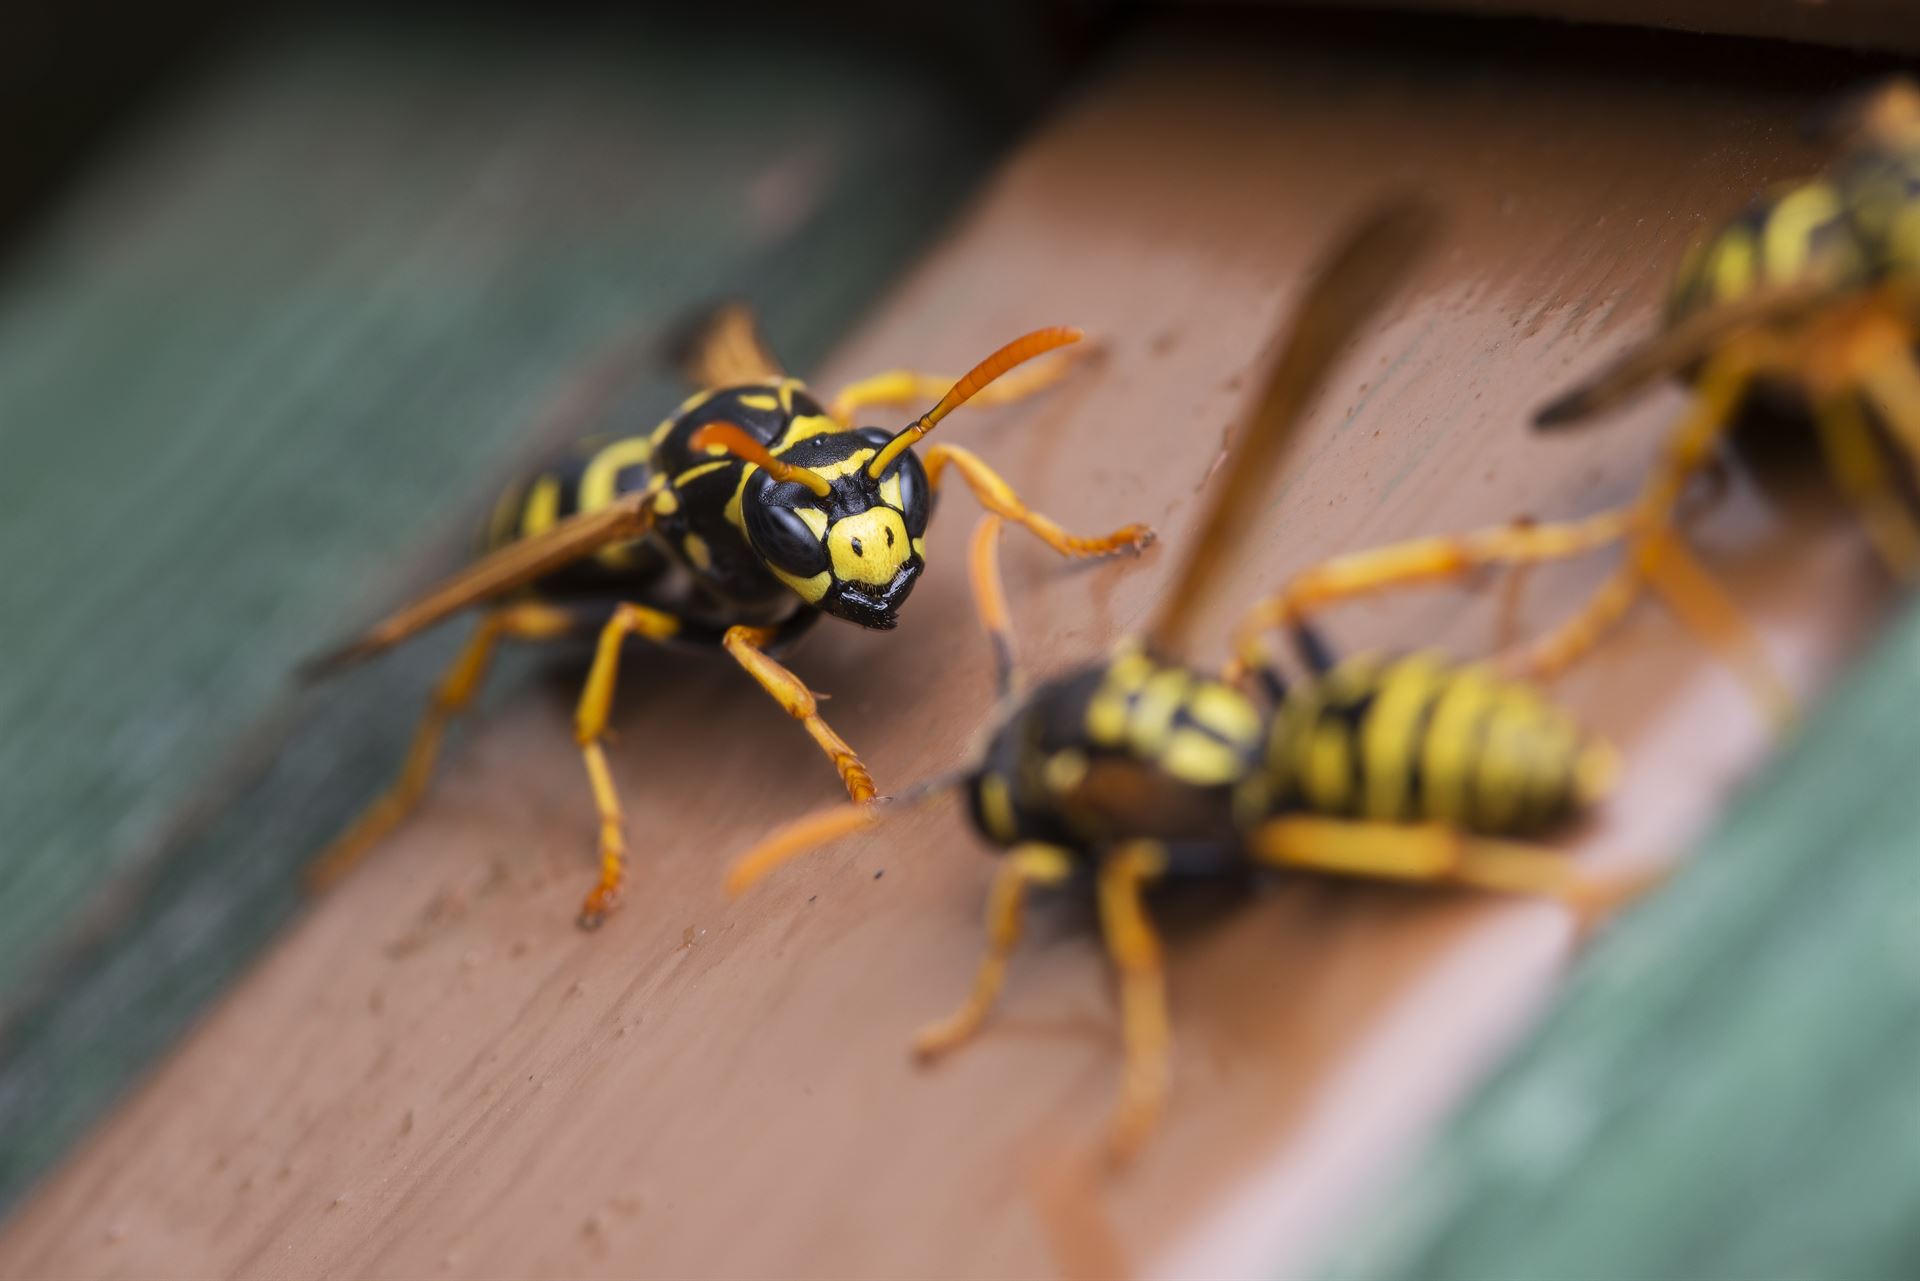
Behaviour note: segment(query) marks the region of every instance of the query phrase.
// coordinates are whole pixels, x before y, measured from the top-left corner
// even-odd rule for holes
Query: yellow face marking
[[[1443,674],[1437,662],[1428,656],[1417,656],[1397,662],[1385,672],[1364,724],[1362,747],[1366,791],[1361,812],[1370,819],[1392,821],[1406,817],[1413,771],[1419,745],[1415,737],[1420,715],[1429,706],[1434,688]]]
[[[1007,784],[999,774],[988,774],[982,780],[979,787],[981,813],[990,834],[1000,841],[1012,840],[1017,833],[1017,824]]]
[[[828,523],[828,517],[824,511],[815,507],[794,508],[795,513],[812,532],[816,538],[824,537]]]
[[[724,469],[735,461],[731,456],[693,466],[673,478],[673,483],[676,487],[686,485],[703,476]]]
[[[779,405],[779,401],[775,395],[767,393],[747,393],[736,396],[737,403],[748,408],[765,411],[775,410]]]
[[[1050,790],[1056,793],[1071,792],[1084,780],[1088,770],[1087,756],[1077,750],[1066,749],[1049,756],[1044,768],[1045,781]]]
[[[905,509],[899,473],[896,471],[885,478],[878,487],[879,495],[884,502],[897,509]]]
[[[1188,698],[1188,713],[1193,720],[1222,738],[1238,744],[1250,744],[1259,736],[1260,715],[1242,694],[1218,682],[1207,682],[1197,686]]]
[[[912,538],[912,544],[915,554],[925,559],[926,554],[925,540],[921,537]]]
[[[776,454],[800,441],[826,434],[843,432],[847,429],[837,421],[825,415],[802,415],[792,418],[788,427],[773,450]]]
[[[912,555],[911,545],[900,513],[891,508],[877,506],[839,520],[828,530],[827,543],[835,577],[841,581],[877,585],[889,584]]]
[[[618,474],[632,466],[647,463],[653,451],[652,441],[644,437],[630,437],[613,441],[595,454],[583,471],[578,488],[578,510],[585,512],[597,511],[613,502]]]
[[[777,577],[810,604],[816,604],[823,599],[831,584],[830,574],[824,570],[809,578],[803,578],[787,573],[770,564],[766,566]]]
[[[1799,188],[1780,200],[1766,219],[1762,232],[1766,278],[1777,283],[1795,280],[1806,266],[1812,230],[1838,215],[1840,208],[1837,193],[1822,184],[1809,184]]]
[[[705,540],[695,533],[687,533],[683,539],[681,546],[686,559],[697,569],[704,572],[710,569],[712,565],[711,552]]]
[[[1242,772],[1241,757],[1225,744],[1197,729],[1183,727],[1172,735],[1159,759],[1164,768],[1182,781],[1195,786],[1218,786],[1233,782]]]
[[[558,513],[561,488],[559,480],[552,475],[541,475],[534,483],[528,493],[522,508],[519,533],[523,537],[533,537],[545,531],[555,523]]]

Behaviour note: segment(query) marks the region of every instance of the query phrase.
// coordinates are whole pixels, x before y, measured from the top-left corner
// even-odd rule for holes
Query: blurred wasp
[[[1748,626],[1677,536],[1676,511],[1689,482],[1740,429],[1795,421],[1810,424],[1833,480],[1860,517],[1881,560],[1902,583],[1920,578],[1920,166],[1920,85],[1902,78],[1848,99],[1822,115],[1821,128],[1844,135],[1839,154],[1823,176],[1773,191],[1693,245],[1676,272],[1661,333],[1588,382],[1539,410],[1535,422],[1546,429],[1574,423],[1627,400],[1665,376],[1677,374],[1692,383],[1694,398],[1635,502],[1625,509],[1569,523],[1512,525],[1457,537],[1428,538],[1350,555],[1301,577],[1288,597],[1271,602],[1252,627],[1339,599],[1413,582],[1454,578],[1488,564],[1527,565],[1626,540],[1624,562],[1571,617],[1512,659],[1519,675],[1551,676],[1582,656],[1649,588],[1735,669],[1777,718],[1792,702]]]
[[[1236,687],[1185,660],[1194,623],[1255,516],[1289,429],[1343,347],[1409,269],[1429,234],[1430,218],[1416,206],[1389,205],[1348,235],[1312,281],[1196,539],[1143,636],[1124,640],[1111,655],[1017,695],[1010,627],[996,564],[1000,520],[985,516],[971,544],[970,570],[979,611],[995,646],[1002,711],[979,760],[957,777],[923,784],[905,796],[926,799],[958,785],[981,835],[1005,852],[987,898],[988,950],[962,1007],[920,1032],[914,1047],[925,1058],[956,1047],[977,1032],[998,994],[1032,886],[1090,886],[1119,986],[1125,1059],[1123,1084],[1109,1130],[1109,1154],[1124,1161],[1153,1128],[1169,1088],[1169,1037],[1159,942],[1141,901],[1144,889],[1177,878],[1237,878],[1257,867],[1464,885],[1589,901],[1590,889],[1558,853],[1511,839],[1547,832],[1604,792],[1612,754],[1529,688],[1429,655],[1333,659],[1310,631],[1295,629],[1309,676],[1291,688],[1270,664]],[[838,807],[791,822],[735,862],[727,884],[736,894],[785,861],[880,820],[875,807]]]
[[[874,629],[890,629],[924,567],[924,536],[942,477],[952,467],[988,509],[1021,525],[1064,556],[1086,557],[1145,546],[1153,532],[1136,523],[1099,538],[1077,538],[1026,505],[979,457],[956,445],[935,443],[921,460],[912,447],[962,403],[1009,403],[1053,383],[1065,370],[1061,358],[1005,376],[1029,359],[1080,340],[1077,329],[1042,328],[1006,344],[955,383],[903,370],[856,382],[825,406],[768,355],[745,307],[716,309],[682,344],[682,369],[700,390],[649,433],[590,442],[506,491],[496,506],[480,559],[448,582],[302,669],[311,678],[359,662],[470,606],[484,609],[480,623],[433,696],[396,783],[314,863],[309,879],[321,886],[341,876],[414,807],[426,787],[448,721],[471,704],[500,640],[549,641],[598,633],[598,644],[576,715],[576,730],[600,820],[600,877],[579,914],[582,927],[596,926],[614,903],[626,873],[623,813],[601,747],[624,643],[630,638],[721,646],[805,729],[831,761],[854,802],[872,799],[874,782],[857,754],[818,713],[815,693],[773,657],[826,614]],[[854,415],[870,407],[934,396],[938,403],[901,430],[854,426]]]

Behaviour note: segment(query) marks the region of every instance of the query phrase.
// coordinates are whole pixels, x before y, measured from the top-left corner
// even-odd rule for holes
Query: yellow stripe
[[[732,465],[737,460],[727,457],[713,461],[699,464],[686,470],[674,477],[672,483],[676,488],[685,486],[695,479]]]
[[[1496,692],[1489,730],[1475,770],[1473,808],[1474,825],[1479,831],[1500,832],[1510,830],[1524,803],[1529,771],[1529,741],[1533,728],[1535,703],[1524,688],[1507,685]]]
[[[1260,727],[1260,715],[1243,695],[1219,682],[1206,682],[1196,687],[1188,700],[1188,712],[1192,719],[1221,738],[1237,744],[1250,744],[1258,738]]]
[[[712,557],[708,545],[698,534],[689,532],[682,539],[682,552],[694,568],[704,572],[712,567]]]
[[[1142,688],[1134,704],[1129,727],[1129,740],[1137,751],[1148,758],[1155,758],[1166,748],[1174,719],[1183,704],[1189,683],[1188,673],[1177,668],[1159,670]]]
[[[1351,800],[1352,758],[1349,736],[1343,722],[1327,718],[1315,726],[1308,741],[1306,758],[1301,783],[1310,805],[1323,813],[1338,814],[1346,812]]]
[[[1413,767],[1419,747],[1416,737],[1419,721],[1444,673],[1431,656],[1420,655],[1398,662],[1384,672],[1362,726],[1363,771],[1365,790],[1362,811],[1367,818],[1392,822],[1408,816]]]
[[[1766,219],[1763,229],[1764,260],[1767,279],[1775,283],[1795,280],[1805,269],[1809,254],[1811,234],[1819,225],[1832,219],[1840,210],[1836,193],[1822,184],[1809,184],[1795,190],[1780,200]]]
[[[1017,833],[1017,825],[1007,784],[999,774],[987,774],[979,783],[979,795],[981,811],[990,835],[1001,841],[1011,841]]]
[[[791,419],[788,427],[772,450],[776,455],[801,441],[825,434],[835,434],[848,430],[841,424],[827,415],[799,415]]]
[[[1472,765],[1474,727],[1494,694],[1490,675],[1485,668],[1469,667],[1452,673],[1429,722],[1422,750],[1423,798],[1422,817],[1457,824],[1465,824],[1469,818],[1467,789]]]
[[[1721,302],[1742,297],[1753,288],[1756,255],[1753,240],[1744,230],[1729,230],[1718,243],[1711,263],[1711,296]]]
[[[1241,757],[1229,747],[1198,729],[1184,728],[1174,732],[1159,760],[1165,769],[1184,782],[1197,786],[1215,786],[1227,784],[1238,778],[1242,770]]]
[[[527,495],[521,514],[520,533],[524,539],[536,536],[552,526],[557,519],[561,488],[559,480],[551,475],[542,475],[536,479]]]
[[[810,468],[823,478],[830,481],[860,469],[872,458],[875,452],[872,448],[861,448],[845,459]]]
[[[879,493],[882,500],[897,509],[903,509],[904,505],[900,477],[897,471],[888,475],[879,487]]]
[[[776,396],[766,393],[747,393],[736,396],[736,402],[741,406],[763,411],[775,410],[780,405]]]
[[[646,437],[629,437],[614,441],[599,450],[591,459],[582,474],[578,489],[578,511],[590,512],[602,509],[614,500],[618,474],[632,465],[647,463],[654,447]]]

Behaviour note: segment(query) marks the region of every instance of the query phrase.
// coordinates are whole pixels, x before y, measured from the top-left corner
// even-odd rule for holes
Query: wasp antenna
[[[759,467],[778,481],[789,481],[801,484],[817,496],[826,498],[831,492],[831,483],[811,469],[784,461],[776,457],[761,443],[737,425],[729,422],[714,422],[701,427],[688,439],[689,448],[695,451],[709,451],[717,449]]]
[[[1041,354],[1080,341],[1084,336],[1083,331],[1072,327],[1057,326],[1035,330],[1011,341],[981,361],[955,384],[936,405],[888,441],[867,466],[868,477],[877,480],[900,454],[916,443],[946,416],[965,403],[988,385],[1015,367]]]

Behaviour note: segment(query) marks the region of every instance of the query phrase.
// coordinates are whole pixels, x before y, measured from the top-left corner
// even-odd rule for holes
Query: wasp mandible
[[[855,383],[824,405],[770,357],[745,307],[723,306],[696,328],[683,348],[682,368],[699,390],[651,432],[585,444],[506,490],[495,508],[479,559],[454,578],[302,669],[311,678],[365,659],[465,609],[481,608],[480,622],[432,697],[396,783],[312,865],[314,884],[335,881],[411,811],[424,792],[448,722],[472,703],[499,642],[599,636],[576,716],[576,732],[599,818],[600,874],[578,917],[590,929],[612,908],[627,873],[624,816],[602,746],[622,651],[629,639],[720,646],[803,727],[832,763],[855,803],[874,797],[872,776],[856,752],[820,715],[815,694],[775,657],[825,614],[872,629],[891,629],[924,567],[926,531],[942,479],[956,472],[985,506],[1068,557],[1092,557],[1146,546],[1153,531],[1135,523],[1094,539],[1076,537],[1031,508],[978,455],[948,442],[913,448],[951,412],[967,402],[1007,404],[1051,385],[1067,368],[1061,357],[1019,370],[1017,365],[1080,340],[1079,330],[1048,327],[1010,341],[953,384],[929,375],[896,370]],[[901,430],[854,426],[862,410],[932,396],[938,402]]]
[[[1119,991],[1126,1068],[1108,1133],[1110,1155],[1124,1161],[1152,1130],[1170,1088],[1169,1033],[1159,942],[1142,898],[1150,887],[1180,878],[1241,878],[1250,869],[1282,869],[1546,894],[1592,906],[1598,894],[1559,853],[1517,840],[1549,831],[1603,793],[1611,772],[1611,752],[1528,687],[1430,655],[1334,659],[1303,625],[1296,632],[1308,673],[1291,687],[1271,665],[1236,686],[1188,661],[1191,633],[1235,545],[1244,540],[1290,428],[1346,343],[1410,269],[1430,232],[1430,217],[1413,205],[1390,205],[1362,222],[1329,258],[1307,290],[1248,427],[1233,447],[1197,536],[1143,636],[1125,639],[1110,656],[1018,693],[1012,636],[997,566],[1000,519],[986,515],[971,544],[970,569],[979,612],[993,641],[1002,711],[982,753],[959,776],[911,788],[901,799],[932,798],[957,785],[976,828],[1002,855],[987,896],[988,949],[962,1007],[921,1031],[914,1046],[923,1058],[949,1051],[977,1033],[1000,991],[1031,888],[1068,885],[1091,889]],[[879,821],[884,810],[846,805],[805,817],[778,830],[735,863],[727,884],[737,894],[785,861]]]

